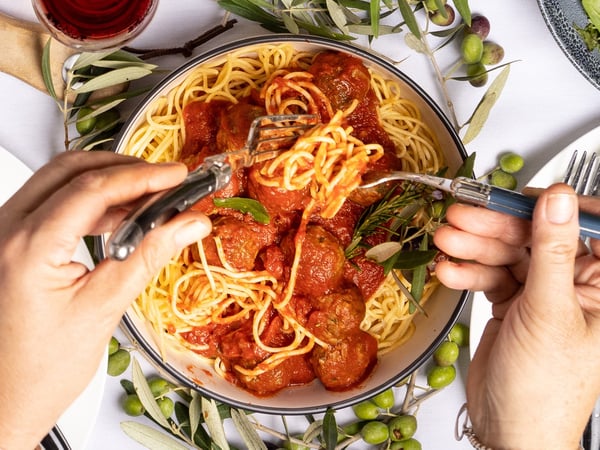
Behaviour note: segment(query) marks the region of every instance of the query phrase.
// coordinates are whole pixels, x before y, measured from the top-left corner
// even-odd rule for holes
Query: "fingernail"
[[[575,195],[559,193],[561,194],[551,194],[548,198],[546,210],[546,215],[549,222],[556,224],[566,224],[572,219],[576,210],[575,203],[576,205],[576,199]]]
[[[208,232],[208,228],[206,223],[202,221],[198,220],[193,220],[183,224],[175,233],[175,244],[181,247],[184,247],[198,241],[202,239],[206,236]]]

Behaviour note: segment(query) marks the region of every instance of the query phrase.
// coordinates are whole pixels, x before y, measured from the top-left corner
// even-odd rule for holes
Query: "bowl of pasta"
[[[466,292],[449,290],[437,282],[434,268],[439,255],[430,236],[443,219],[444,197],[432,188],[392,182],[372,189],[359,188],[364,174],[391,169],[453,174],[463,163],[466,151],[442,112],[420,87],[391,64],[365,50],[344,43],[306,36],[271,35],[251,38],[206,52],[167,76],[135,110],[116,141],[115,151],[155,162],[182,160],[192,171],[208,156],[237,150],[244,144],[252,119],[259,115],[308,113],[318,118],[317,123],[283,148],[272,158],[234,171],[229,185],[192,206],[210,216],[214,228],[208,237],[180,252],[148,285],[122,319],[128,336],[163,374],[216,400],[257,412],[284,414],[305,414],[349,406],[389,388],[423,364],[448,333],[466,301]]]

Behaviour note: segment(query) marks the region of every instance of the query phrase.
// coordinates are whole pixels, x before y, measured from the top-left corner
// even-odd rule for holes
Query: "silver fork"
[[[587,156],[587,152],[584,150],[579,158],[579,151],[575,150],[572,155],[563,178],[563,182],[573,187],[578,194],[589,195],[597,195],[600,182],[600,160],[594,151],[588,160]],[[584,450],[600,450],[600,397],[596,402],[580,443]]]
[[[600,180],[600,161],[597,154],[593,152],[588,160],[587,156],[587,152],[583,151],[580,158],[578,160],[579,151],[575,150],[572,155],[567,167],[563,180],[564,183],[568,184],[574,188],[578,194],[587,195],[598,195]]]
[[[246,143],[242,149],[207,157],[199,167],[190,173],[180,185],[152,196],[138,208],[132,210],[124,220],[111,235],[106,246],[106,253],[111,259],[124,260],[134,251],[148,232],[166,222],[176,215],[188,209],[197,202],[227,185],[231,179],[233,170],[273,158],[284,148],[288,148],[306,129],[316,124],[317,116],[307,114],[296,114],[294,115],[273,115],[256,117],[251,124]]]

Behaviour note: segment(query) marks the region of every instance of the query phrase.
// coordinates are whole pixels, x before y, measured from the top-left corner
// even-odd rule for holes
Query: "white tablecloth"
[[[486,14],[491,23],[490,38],[505,47],[507,61],[515,59],[508,82],[480,136],[466,147],[469,152],[477,152],[476,173],[481,174],[495,165],[498,153],[515,150],[526,158],[526,166],[518,175],[521,185],[540,169],[544,163],[573,140],[600,124],[600,93],[570,63],[552,38],[534,0],[508,0],[498,1],[470,0],[472,12]],[[10,76],[0,74],[1,107],[0,112],[0,144],[33,169],[37,169],[63,148],[60,111],[50,98]],[[180,45],[221,21],[222,12],[214,1],[163,0],[153,21],[134,44],[139,47],[160,47]],[[422,443],[424,449],[436,450],[470,449],[469,443],[454,441],[454,424],[456,415],[464,399],[464,385],[469,364],[466,350],[461,357],[457,381],[451,387],[424,403],[418,414],[419,428],[416,436]],[[119,400],[122,391],[117,378],[106,379],[103,401],[96,423],[92,425],[88,450],[99,450],[108,448],[129,449],[142,448],[123,434],[118,423],[131,419],[120,411]],[[406,48],[401,37],[393,36],[378,39],[373,48],[401,62],[399,67],[422,85],[429,94],[442,105],[443,101],[426,59]],[[485,90],[472,88],[467,83],[449,82],[450,90],[460,121],[466,121]],[[209,45],[213,45],[264,32],[261,28],[242,19],[236,26]],[[35,20],[30,4],[24,1],[0,0],[0,11],[22,19]],[[441,52],[441,60],[449,66],[458,53],[448,48]],[[183,62],[183,57],[169,57],[162,63],[172,68]],[[469,323],[469,307],[460,318],[464,323]]]

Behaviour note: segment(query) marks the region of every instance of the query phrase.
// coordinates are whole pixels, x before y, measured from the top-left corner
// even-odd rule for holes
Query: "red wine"
[[[122,34],[132,33],[138,25],[142,24],[155,6],[155,0],[38,0],[39,12],[44,15],[49,24],[55,27],[57,31],[75,40],[98,40],[116,37]]]

